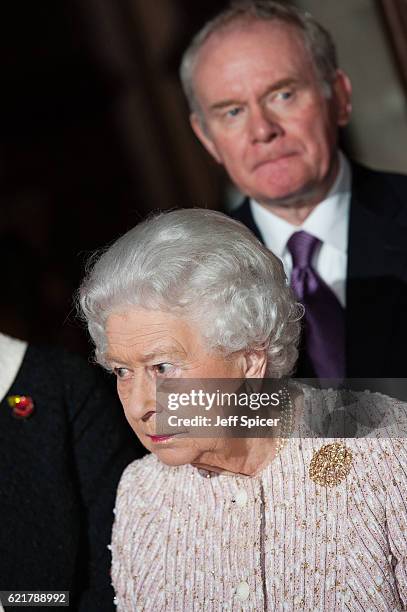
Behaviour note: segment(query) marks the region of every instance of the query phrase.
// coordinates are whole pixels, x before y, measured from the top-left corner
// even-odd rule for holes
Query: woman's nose
[[[132,382],[131,390],[126,400],[126,408],[127,416],[136,420],[148,420],[156,411],[156,396],[155,385],[148,380],[137,375]]]

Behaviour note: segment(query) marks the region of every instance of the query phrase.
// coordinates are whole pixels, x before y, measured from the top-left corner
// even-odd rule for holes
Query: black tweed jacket
[[[91,366],[78,357],[55,348],[37,348],[30,345],[13,385],[0,405],[0,590],[70,590],[70,609],[100,612],[114,609],[113,600],[114,595],[110,581],[110,553],[107,547],[110,541],[116,487],[121,474],[127,464],[144,453],[125,420],[114,390],[100,370]],[[34,401],[34,411],[28,419],[16,419],[6,399],[12,395],[29,395]]]

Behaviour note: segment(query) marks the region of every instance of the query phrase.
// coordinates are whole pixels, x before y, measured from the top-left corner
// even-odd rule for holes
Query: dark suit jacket
[[[27,420],[19,420],[14,417],[6,398],[0,403],[0,590],[70,590],[71,609],[96,612],[114,610],[113,599],[114,595],[110,582],[110,553],[107,546],[110,542],[116,488],[123,469],[135,458],[143,454],[124,417],[114,391],[98,368],[90,366],[80,358],[57,349],[41,349],[29,346],[15,381],[7,395],[30,395],[36,408]]]
[[[407,176],[374,171],[354,163],[352,167],[353,172],[349,230],[348,262],[346,289],[346,377],[407,377]],[[233,217],[241,221],[255,233],[261,241],[261,236],[252,216],[248,199],[233,213]],[[297,376],[310,376],[311,372],[304,356],[300,354]]]

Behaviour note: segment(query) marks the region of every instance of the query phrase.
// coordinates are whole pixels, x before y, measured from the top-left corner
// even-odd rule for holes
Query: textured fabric
[[[125,421],[120,404],[98,368],[89,366],[83,359],[60,350],[29,346],[17,376],[7,394],[30,395],[34,402],[34,411],[30,418],[21,420],[14,418],[5,398],[0,404],[0,590],[69,590],[72,603],[70,609],[97,612],[113,610],[113,592],[110,582],[110,554],[107,548],[110,540],[116,487],[123,469],[135,458],[142,456],[133,434]]]
[[[314,270],[311,263],[314,251],[322,244],[319,239],[303,231],[293,233],[286,245],[292,256],[293,266],[291,277],[291,285],[297,298],[305,306],[305,349],[317,377],[322,378],[343,378],[345,374],[345,326],[344,311],[335,295]]]
[[[353,452],[351,470],[344,480],[332,488],[317,485],[309,478],[309,467],[314,451],[337,439],[291,438],[276,459],[256,477],[248,477],[209,473],[190,466],[168,467],[151,455],[130,465],[123,474],[116,499],[116,514],[112,539],[112,576],[119,612],[179,612],[201,610],[212,612],[222,610],[335,612],[341,610],[356,612],[394,612],[407,609],[407,450],[405,441],[397,439],[380,439],[373,438],[340,440]],[[384,407],[391,412],[390,423],[401,411],[399,405],[377,394],[372,394],[361,400],[361,406]],[[336,393],[324,394],[325,405],[330,409],[336,402]]]

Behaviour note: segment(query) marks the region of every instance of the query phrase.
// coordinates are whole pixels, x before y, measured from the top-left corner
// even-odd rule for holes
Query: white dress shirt
[[[27,343],[0,333],[0,401],[2,401],[8,392],[16,377],[22,363],[27,347]],[[0,612],[1,612],[1,602],[0,604]]]
[[[351,169],[348,161],[342,153],[339,153],[339,171],[333,186],[325,199],[319,203],[300,226],[294,226],[255,201],[250,199],[251,211],[255,222],[259,230],[265,245],[282,260],[288,279],[290,279],[292,267],[292,258],[287,248],[287,242],[294,233],[303,230],[321,240],[322,244],[314,253],[312,264],[315,270],[332,290],[344,308],[346,304],[346,283],[349,215],[351,192]]]
[[[5,397],[11,386],[17,374],[22,362],[27,347],[27,343],[4,335],[0,333],[0,402]],[[4,612],[1,601],[0,602],[0,612]]]

